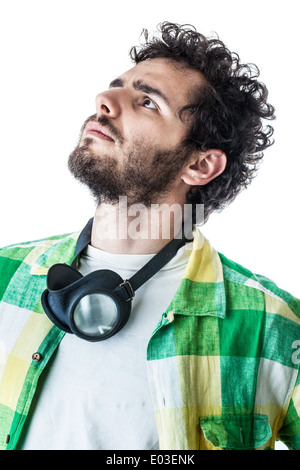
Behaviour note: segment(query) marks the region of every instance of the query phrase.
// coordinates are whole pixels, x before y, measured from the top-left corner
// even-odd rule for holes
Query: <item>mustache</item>
[[[124,138],[119,129],[105,116],[99,116],[98,119],[96,114],[95,114],[86,119],[81,129],[81,137],[88,122],[92,122],[90,121],[96,122],[105,127],[110,131],[110,135],[114,138],[114,140],[121,144],[124,142]]]

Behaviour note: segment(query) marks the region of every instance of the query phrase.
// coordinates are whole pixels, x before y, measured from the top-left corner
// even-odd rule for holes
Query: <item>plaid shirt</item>
[[[147,358],[150,386],[154,404],[161,449],[274,449],[275,439],[281,439],[291,449],[300,449],[300,301],[280,289],[268,279],[254,274],[215,251],[197,228],[194,232],[193,249],[180,286],[149,340]],[[70,263],[74,256],[77,233],[6,247],[0,251],[0,449],[16,449],[41,374],[65,334],[52,324],[42,309],[40,298],[46,284],[46,275],[49,267],[58,262]]]

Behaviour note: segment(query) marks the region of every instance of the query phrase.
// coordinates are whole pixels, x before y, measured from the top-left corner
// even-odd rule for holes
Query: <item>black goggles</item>
[[[79,236],[76,247],[75,257],[71,265],[63,264],[55,264],[49,270],[47,276],[47,289],[42,293],[41,301],[45,312],[51,321],[62,330],[68,333],[72,333],[81,338],[93,342],[107,339],[119,332],[127,322],[131,312],[132,302],[136,290],[154,275],[174,257],[180,247],[193,238],[191,233],[188,237],[182,229],[182,236],[172,240],[156,254],[153,258],[128,280],[124,280],[116,273],[110,270],[98,270],[83,276],[76,268],[78,257],[90,242],[93,219],[90,220]]]

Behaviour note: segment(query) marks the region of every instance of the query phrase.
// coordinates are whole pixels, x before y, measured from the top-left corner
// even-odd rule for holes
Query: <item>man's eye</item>
[[[145,98],[143,101],[143,106],[145,106],[147,108],[153,109],[157,110],[157,108],[153,101],[149,98]]]

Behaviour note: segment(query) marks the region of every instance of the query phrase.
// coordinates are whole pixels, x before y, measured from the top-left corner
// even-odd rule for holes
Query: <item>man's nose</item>
[[[96,109],[98,117],[102,116],[106,116],[112,119],[119,117],[121,113],[121,105],[120,98],[121,98],[115,90],[109,90],[104,92],[97,95],[96,98]]]

